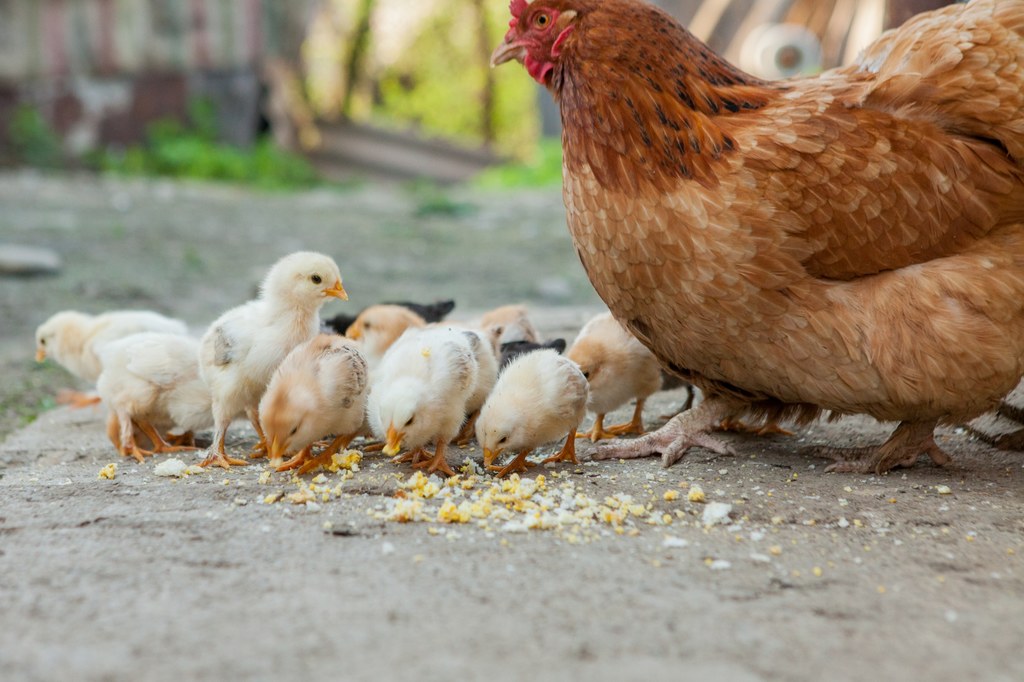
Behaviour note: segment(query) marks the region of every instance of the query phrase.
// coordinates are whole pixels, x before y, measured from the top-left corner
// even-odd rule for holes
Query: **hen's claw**
[[[719,437],[711,435],[724,418],[735,411],[737,405],[720,399],[707,398],[695,408],[675,416],[660,429],[630,441],[602,446],[591,457],[596,460],[641,458],[661,454],[663,467],[669,467],[680,459],[693,447],[701,447],[723,455],[735,455],[733,449]]]
[[[805,453],[837,460],[826,468],[825,472],[850,473],[869,473],[882,474],[894,468],[908,468],[914,466],[920,454],[927,454],[938,467],[948,465],[953,459],[935,443],[933,435],[935,422],[902,422],[886,442],[878,446],[847,448],[827,446],[814,447],[805,449]]]

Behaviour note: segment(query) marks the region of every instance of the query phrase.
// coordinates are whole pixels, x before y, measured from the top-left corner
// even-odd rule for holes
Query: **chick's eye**
[[[503,436],[498,442],[498,444],[502,444],[506,443],[508,439],[507,436]]]
[[[311,276],[311,281],[315,284],[320,284],[322,281],[321,275],[315,274]]]
[[[411,417],[406,421],[404,426],[410,426],[413,422],[415,418],[414,416],[412,417]]]
[[[550,16],[546,14],[542,13],[537,16],[534,21],[535,21],[536,26],[542,28],[548,25],[550,20]]]
[[[297,433],[298,427],[299,426],[295,426],[291,431],[289,435],[292,436],[293,436]]]

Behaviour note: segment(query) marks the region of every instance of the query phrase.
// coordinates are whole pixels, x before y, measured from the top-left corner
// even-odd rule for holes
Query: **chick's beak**
[[[47,356],[45,348],[41,347],[37,347],[35,355],[35,360],[38,362],[43,362]]]
[[[490,467],[495,459],[500,455],[502,451],[501,449],[493,450],[485,448],[483,452],[483,456],[484,464],[485,468]]]
[[[360,340],[362,336],[362,323],[356,322],[349,326],[345,333],[346,337],[352,340]]]
[[[343,287],[341,280],[337,280],[334,286],[324,291],[325,296],[329,296],[338,298],[347,302],[348,298],[347,293]]]
[[[525,54],[525,46],[515,40],[509,40],[507,37],[493,52],[490,59],[490,66],[493,68],[506,62],[513,60],[523,61]]]
[[[393,425],[389,425],[385,436],[386,443],[383,449],[384,454],[391,456],[397,455],[401,448],[402,440],[404,434],[396,430]]]
[[[271,441],[268,453],[269,459],[278,459],[283,458],[285,451],[284,443],[283,445],[276,436]]]

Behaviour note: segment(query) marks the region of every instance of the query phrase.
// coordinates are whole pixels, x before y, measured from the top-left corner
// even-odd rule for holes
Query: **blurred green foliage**
[[[559,186],[562,181],[562,151],[561,140],[557,138],[544,139],[537,145],[533,160],[525,162],[515,162],[490,168],[479,174],[473,181],[474,186],[484,189],[497,189]]]
[[[62,165],[63,157],[60,138],[48,122],[36,108],[23,104],[16,109],[8,126],[7,132],[14,155],[15,160],[30,166],[41,168],[55,168]]]
[[[304,158],[277,148],[270,139],[260,139],[250,148],[239,148],[217,142],[216,117],[212,106],[206,100],[196,100],[190,104],[188,126],[174,120],[162,120],[149,127],[146,144],[131,147],[123,151],[104,150],[95,155],[95,160],[101,170],[130,175],[157,175],[244,183],[267,189],[284,189],[306,187],[319,183],[316,172]]]

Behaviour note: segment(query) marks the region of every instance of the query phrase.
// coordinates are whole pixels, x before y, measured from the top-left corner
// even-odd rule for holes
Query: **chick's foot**
[[[291,458],[276,467],[276,472],[283,472],[303,466],[307,463],[313,446],[311,445],[304,448]]]
[[[298,471],[300,475],[312,472],[321,467],[327,468],[332,464],[334,455],[342,449],[347,448],[352,439],[351,436],[339,436],[332,440],[320,454],[312,457],[307,457],[306,462],[302,464]]]
[[[525,473],[533,464],[526,459],[530,451],[525,449],[517,455],[514,459],[505,466],[491,465],[487,467],[489,470],[497,472],[498,477],[504,477],[514,472]]]
[[[825,469],[826,472],[857,473],[872,473],[881,474],[898,467],[907,468],[914,466],[920,455],[927,454],[937,466],[945,466],[952,461],[949,455],[938,447],[933,436],[936,422],[902,422],[886,442],[878,446],[847,448],[825,446],[807,449],[808,454],[826,457],[837,461]]]
[[[601,446],[593,455],[594,460],[621,459],[631,459],[661,454],[663,466],[668,467],[678,461],[693,447],[701,447],[723,455],[735,455],[733,449],[720,438],[711,434],[728,415],[735,413],[737,406],[732,402],[708,397],[696,407],[674,417],[661,428],[644,436],[629,441]]]
[[[575,441],[574,434],[570,433],[567,438],[565,443],[559,453],[543,460],[542,464],[558,462],[567,462],[575,464],[580,464],[575,453]]]
[[[60,389],[56,396],[56,401],[60,404],[67,405],[73,408],[82,408],[98,404],[102,401],[98,395],[86,393],[70,389]]]
[[[451,468],[446,459],[446,443],[442,442],[438,442],[435,450],[435,454],[431,459],[424,461],[414,462],[413,467],[425,469],[427,474],[433,473],[439,471],[450,477],[456,476],[455,471]]]
[[[241,459],[229,457],[224,450],[211,449],[209,455],[198,465],[202,467],[208,467],[212,465],[216,465],[229,470],[231,466],[243,466],[248,465],[248,461]]]
[[[615,438],[617,434],[605,428],[603,423],[604,415],[598,414],[593,425],[589,431],[580,431],[576,433],[575,438],[590,438],[591,442],[595,443],[601,440]]]

